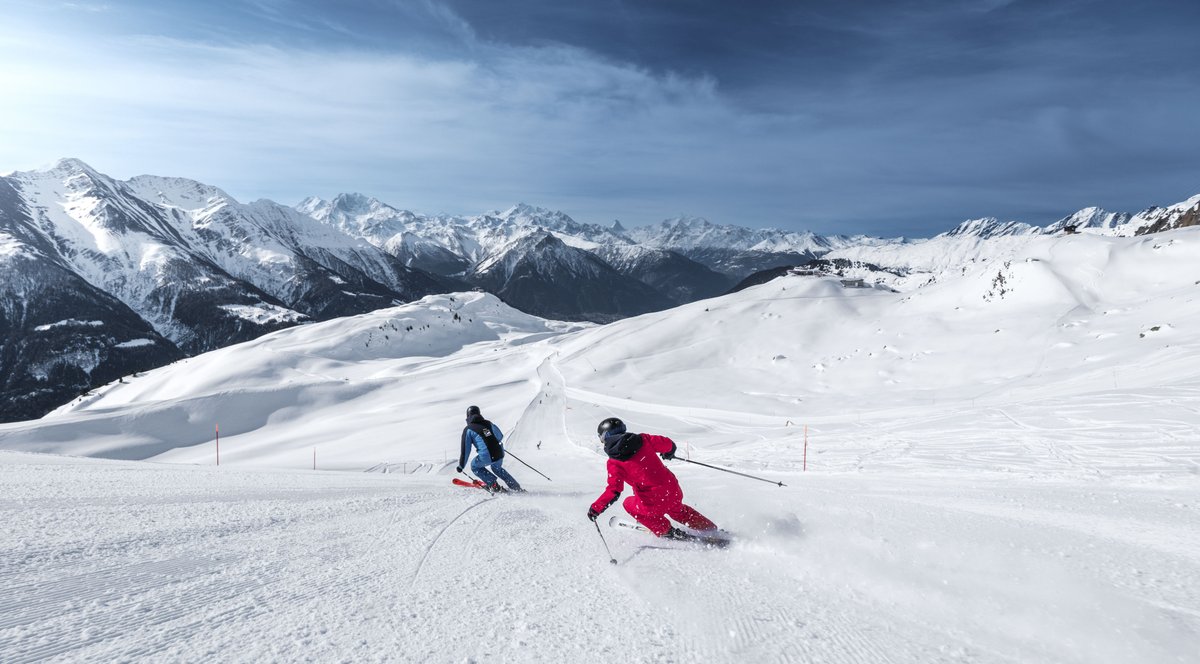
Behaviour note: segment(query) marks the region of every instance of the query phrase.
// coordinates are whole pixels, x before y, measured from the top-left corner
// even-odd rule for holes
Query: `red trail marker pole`
[[[806,467],[807,451],[807,424],[804,427],[804,443],[803,460],[802,471],[806,471]]]

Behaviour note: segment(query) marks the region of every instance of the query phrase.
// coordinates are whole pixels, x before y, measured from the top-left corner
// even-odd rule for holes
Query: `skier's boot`
[[[484,488],[490,493],[499,494],[507,493],[507,490],[502,487],[496,483],[488,485]]]

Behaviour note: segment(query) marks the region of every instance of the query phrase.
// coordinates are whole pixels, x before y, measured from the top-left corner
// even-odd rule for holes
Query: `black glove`
[[[593,508],[589,508],[588,513],[587,511],[587,516],[591,521],[595,522],[598,517],[600,513]]]
[[[463,469],[463,466],[459,465],[460,466],[456,466],[456,472],[462,473]]]
[[[671,449],[667,452],[659,454],[663,460],[672,460],[676,458],[675,454],[677,447],[673,444]]]

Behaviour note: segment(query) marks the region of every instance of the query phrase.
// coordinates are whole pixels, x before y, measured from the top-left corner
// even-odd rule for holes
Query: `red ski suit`
[[[606,489],[591,507],[597,513],[602,512],[614,503],[620,495],[627,482],[633,489],[634,495],[625,499],[623,505],[628,513],[658,536],[666,534],[672,528],[666,516],[700,531],[716,529],[716,525],[693,508],[682,503],[683,493],[676,477],[665,466],[657,454],[670,452],[676,448],[671,438],[648,434],[640,434],[642,445],[631,457],[625,460],[610,458],[607,463],[608,480]]]

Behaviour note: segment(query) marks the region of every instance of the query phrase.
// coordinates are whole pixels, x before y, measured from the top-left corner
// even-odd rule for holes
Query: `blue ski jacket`
[[[459,465],[465,467],[472,447],[476,450],[476,453],[482,456],[486,456],[493,461],[497,460],[497,455],[490,453],[483,437],[469,427],[463,429]],[[495,436],[497,443],[502,443],[504,436],[500,428],[493,423],[479,418],[478,422],[474,421],[472,423],[480,423],[489,426]]]

